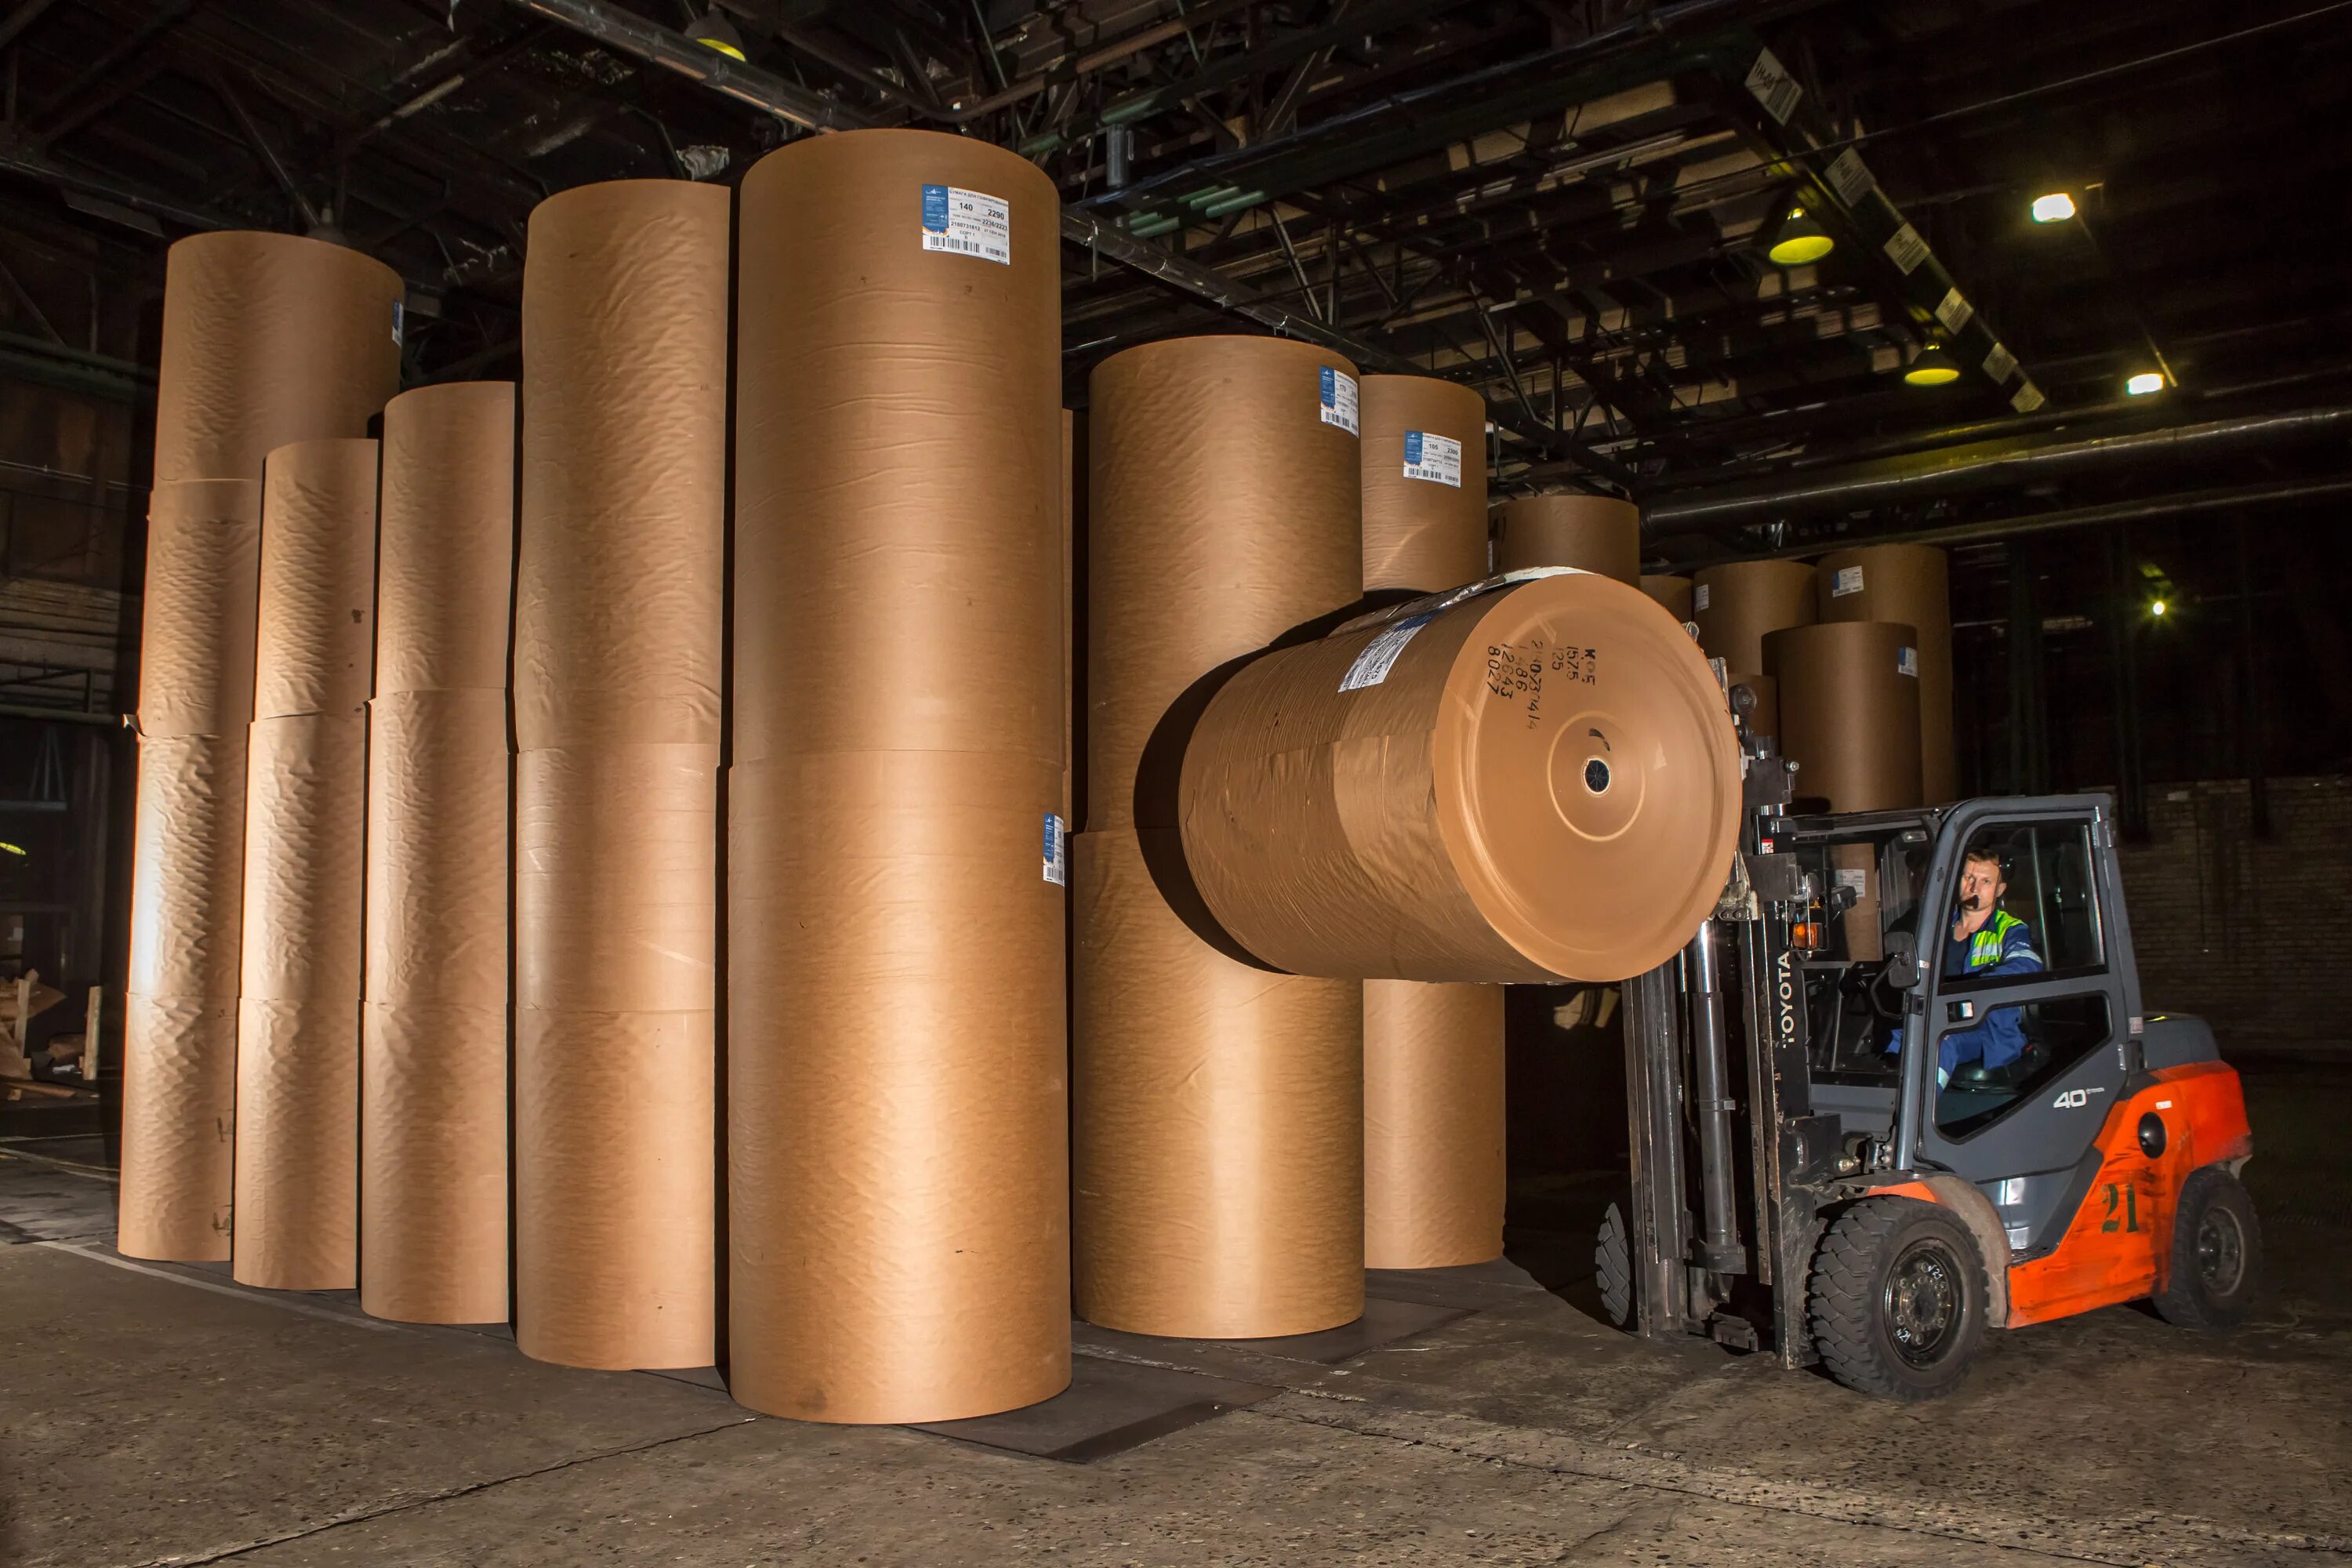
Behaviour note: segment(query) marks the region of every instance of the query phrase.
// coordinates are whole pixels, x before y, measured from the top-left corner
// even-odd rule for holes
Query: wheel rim
[[[1913,1368],[1928,1368],[1941,1361],[1958,1340],[1965,1312],[1964,1288],[1958,1260],[1941,1243],[1921,1239],[1904,1248],[1889,1270],[1883,1294],[1883,1318],[1896,1353]]]
[[[2244,1264],[2244,1236],[2237,1215],[2219,1205],[2208,1206],[2200,1219],[2196,1235],[2196,1259],[2200,1279],[2210,1294],[2223,1298],[2235,1292],[2242,1278]]]

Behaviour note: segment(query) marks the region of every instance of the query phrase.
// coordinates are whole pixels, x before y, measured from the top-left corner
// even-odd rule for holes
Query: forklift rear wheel
[[[2260,1274],[2261,1235],[2250,1195],[2242,1182],[2221,1166],[2209,1166],[2194,1172],[2183,1186],[2174,1223],[2171,1258],[2165,1289],[2152,1300],[2158,1314],[2175,1325],[2210,1331],[2234,1327],[2244,1320]]]
[[[1622,1205],[1612,1201],[1607,1207],[1598,1232],[1594,1256],[1595,1278],[1605,1319],[1616,1328],[1631,1328],[1633,1319],[1633,1287],[1628,1225]]]
[[[1960,1220],[1936,1205],[1907,1198],[1863,1199],[1837,1217],[1816,1254],[1811,1276],[1810,1326],[1818,1350],[1831,1376],[1846,1387],[1909,1403],[1948,1394],[1964,1378],[1982,1339],[1988,1314],[1989,1286],[1977,1242]]]

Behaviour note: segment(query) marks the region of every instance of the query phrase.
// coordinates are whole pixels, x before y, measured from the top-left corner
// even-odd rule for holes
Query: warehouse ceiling
[[[0,326],[12,351],[102,363],[69,327],[91,278],[155,296],[164,241],[209,226],[335,232],[409,278],[411,381],[516,373],[520,262],[531,205],[581,182],[654,174],[731,182],[763,153],[819,125],[929,125],[1017,147],[1062,185],[1066,243],[1066,363],[1074,401],[1091,365],[1122,346],[1172,333],[1276,327],[1352,351],[1367,369],[1417,368],[1472,384],[1489,400],[1504,484],[1630,491],[1653,508],[1653,543],[1669,559],[1795,546],[1832,534],[1993,529],[2011,519],[2178,502],[2224,510],[2340,489],[2347,427],[2325,414],[2352,395],[2344,261],[2352,236],[2340,86],[2352,64],[2352,5],[2021,0],[729,0],[717,12],[741,44],[740,66],[685,39],[709,6],[647,0],[0,0],[6,104],[0,132]],[[1800,206],[1835,246],[1811,265],[1776,266],[1764,252]],[[1931,351],[1958,374],[1934,388],[1903,379]],[[2064,190],[2077,216],[2037,225],[2032,198]],[[2134,373],[2165,375],[2165,391],[2126,399]],[[2186,426],[2215,431],[2208,440],[2136,440]]]

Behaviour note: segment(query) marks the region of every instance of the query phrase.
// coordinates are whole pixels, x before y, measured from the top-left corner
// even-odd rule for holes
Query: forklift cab
[[[1798,1366],[1819,1363],[1847,1387],[1902,1399],[1931,1398],[1958,1384],[1985,1334],[2144,1297],[2172,1322],[2219,1329],[2241,1320],[2259,1273],[2259,1229],[2238,1172],[2252,1151],[2240,1086],[2201,1021],[2144,1014],[2106,796],[1975,799],[1940,808],[1825,816],[1790,813],[1793,769],[1743,726],[1748,823],[1723,900],[1677,959],[1628,983],[1625,1007],[1632,1180],[1604,1218],[1594,1258],[1605,1314],[1649,1338],[1692,1331]],[[1958,897],[1974,858],[1990,946],[1951,942]]]

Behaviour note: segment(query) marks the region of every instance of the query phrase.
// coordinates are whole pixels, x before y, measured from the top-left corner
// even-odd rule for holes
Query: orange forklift
[[[2240,1173],[2252,1148],[2240,1081],[2200,1019],[2144,1012],[2115,850],[2111,801],[2099,795],[1975,800],[1937,809],[1804,816],[1791,765],[1747,727],[1754,694],[1735,685],[1748,794],[1740,856],[1722,903],[1677,959],[1629,983],[1625,1000],[1632,1184],[1601,1222],[1595,1268],[1607,1316],[1652,1339],[1696,1333],[1799,1367],[1818,1363],[1847,1388],[1903,1400],[1930,1399],[1960,1384],[1990,1328],[2013,1329],[2144,1297],[2171,1323],[2216,1331],[2241,1321],[2261,1270],[2260,1228]],[[2003,867],[1999,908],[2031,928],[2040,965],[2030,973],[1949,975],[1941,960],[1965,861],[1994,856]],[[2014,1059],[1941,1068],[1945,1037],[1983,1027],[2000,1012]]]

